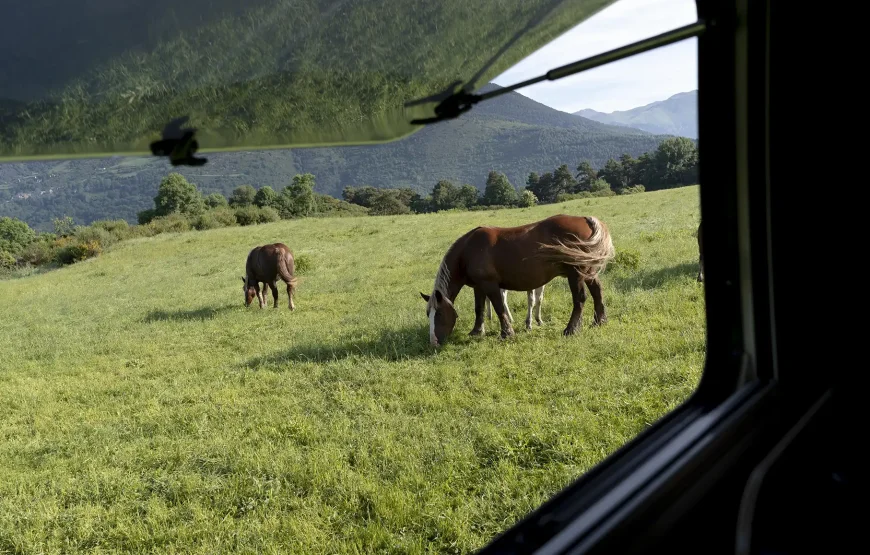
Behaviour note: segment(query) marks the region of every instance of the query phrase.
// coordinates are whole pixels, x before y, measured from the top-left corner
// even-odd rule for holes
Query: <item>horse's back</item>
[[[268,281],[274,280],[279,274],[280,266],[282,261],[292,261],[292,251],[284,243],[275,243],[256,247],[251,250],[248,256],[247,263],[247,270],[253,276]]]

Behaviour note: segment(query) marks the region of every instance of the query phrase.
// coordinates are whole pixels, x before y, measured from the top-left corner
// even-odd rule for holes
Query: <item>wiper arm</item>
[[[479,95],[468,92],[467,85],[456,91],[456,87],[462,82],[456,80],[445,92],[406,103],[406,108],[444,98],[435,108],[435,116],[430,118],[422,118],[411,120],[412,125],[425,125],[456,118],[463,113],[471,109],[474,104],[544,81],[554,81],[642,53],[701,35],[706,30],[706,23],[701,19],[694,23],[600,54],[550,70],[546,74]]]

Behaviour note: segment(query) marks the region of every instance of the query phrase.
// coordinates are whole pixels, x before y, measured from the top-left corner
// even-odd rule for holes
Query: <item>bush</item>
[[[13,269],[17,265],[17,261],[15,257],[10,253],[4,250],[0,250],[0,269],[7,269],[5,270]]]
[[[76,242],[81,243],[88,243],[97,242],[104,250],[118,241],[117,237],[105,229],[98,227],[89,226],[78,228],[74,235]]]
[[[279,212],[274,208],[269,206],[258,208],[258,223],[269,223],[273,222],[280,221],[281,218]]]
[[[234,211],[234,215],[239,225],[244,226],[253,225],[258,223],[259,215],[259,210],[256,206],[243,206],[238,208]]]
[[[615,256],[609,264],[610,268],[632,271],[636,271],[640,266],[640,254],[638,251],[631,249],[620,249],[616,252]]]
[[[594,197],[592,193],[587,191],[576,193],[561,193],[557,195],[556,202],[562,202],[580,199],[585,199]]]
[[[295,273],[300,275],[309,272],[313,270],[315,266],[313,258],[309,254],[302,253],[294,257]]]
[[[126,221],[122,219],[116,220],[104,220],[96,221],[91,224],[91,227],[96,228],[103,229],[108,232],[119,241],[127,238],[131,235],[129,234],[130,226]]]
[[[173,213],[165,216],[154,218],[148,225],[152,228],[155,234],[167,233],[172,232],[176,233],[189,231],[191,227],[190,221],[184,216],[178,213]]]
[[[625,195],[641,193],[645,192],[645,185],[637,184],[632,186],[624,188],[620,193],[621,195]]]
[[[538,199],[532,191],[528,190],[525,190],[520,193],[518,201],[518,206],[523,207],[530,207],[534,206],[538,203]]]
[[[45,240],[37,240],[28,245],[24,250],[19,257],[19,261],[34,266],[41,266],[52,262],[55,258],[56,250],[51,241]]]
[[[5,217],[0,217],[0,251],[4,251],[14,256],[22,251],[36,237],[36,233],[24,222],[15,218]]]
[[[607,190],[611,190],[610,184],[605,180],[600,178],[590,182],[589,189],[590,193],[596,193]]]
[[[99,243],[94,240],[89,242],[74,242],[57,250],[56,259],[58,263],[65,265],[72,264],[78,262],[97,256],[103,251]]]
[[[138,224],[143,225],[149,224],[157,215],[156,210],[152,209],[147,209],[137,213],[137,220]]]
[[[225,227],[230,227],[238,225],[237,219],[233,210],[228,208],[220,208],[210,211],[210,212],[213,217]]]
[[[476,205],[478,206],[469,207],[468,210],[471,211],[476,211],[497,210],[514,208],[513,206],[503,205]]]

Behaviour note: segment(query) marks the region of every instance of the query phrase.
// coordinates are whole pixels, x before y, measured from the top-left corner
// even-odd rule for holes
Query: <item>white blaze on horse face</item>
[[[435,346],[439,345],[437,339],[435,335],[435,320],[436,310],[434,307],[429,310],[430,337],[430,345]]]

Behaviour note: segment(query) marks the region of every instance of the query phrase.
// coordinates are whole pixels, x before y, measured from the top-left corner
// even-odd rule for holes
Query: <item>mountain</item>
[[[667,134],[693,138],[698,138],[697,113],[697,90],[679,93],[666,99],[628,110],[604,113],[589,109],[581,110],[573,114],[603,123],[634,128],[658,134]]]
[[[385,187],[409,187],[426,194],[440,178],[474,185],[482,190],[489,170],[503,171],[515,186],[522,188],[529,173],[550,171],[562,163],[574,167],[583,159],[600,168],[609,158],[628,153],[636,156],[655,149],[663,137],[641,130],[605,124],[561,112],[513,92],[482,103],[458,119],[429,126],[404,139],[390,143],[367,146],[238,152],[203,154],[210,160],[204,167],[172,167],[163,159],[137,157],[18,163],[0,163],[0,214],[17,217],[40,229],[51,229],[51,219],[68,215],[82,225],[98,219],[121,218],[134,222],[138,211],[151,207],[161,178],[173,170],[181,173],[207,193],[217,191],[228,195],[237,185],[271,186],[277,190],[289,184],[294,174],[308,172],[316,175],[317,191],[339,197],[344,186],[371,185]],[[491,84],[481,90],[485,92],[498,86]]]

